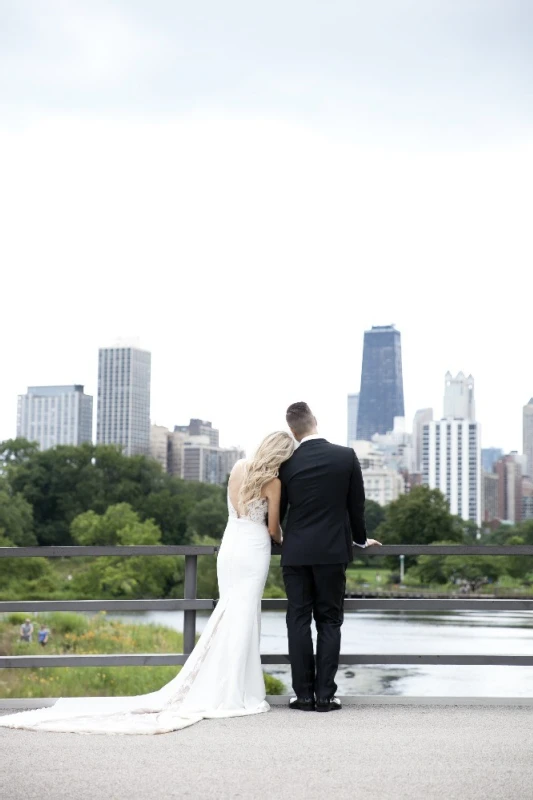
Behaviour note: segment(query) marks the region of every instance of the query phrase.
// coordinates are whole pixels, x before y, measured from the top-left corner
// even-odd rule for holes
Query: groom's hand
[[[382,546],[382,543],[377,540],[373,539],[367,539],[367,547],[374,546],[374,545],[378,546]]]

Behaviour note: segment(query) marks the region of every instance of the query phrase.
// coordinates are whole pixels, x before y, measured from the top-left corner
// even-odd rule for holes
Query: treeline
[[[27,440],[15,439],[0,443],[0,546],[99,545],[216,543],[223,533],[227,518],[225,492],[221,487],[180,480],[165,473],[157,462],[143,456],[125,457],[116,447],[85,444],[79,447],[63,446],[41,452]],[[0,563],[0,599],[181,597],[183,590],[183,558],[157,557],[41,559],[2,559]],[[367,500],[366,511],[368,534],[387,544],[533,544],[533,520],[481,534],[476,525],[452,515],[445,497],[438,491],[419,486],[384,508]],[[505,578],[526,585],[533,582],[530,559],[515,557],[458,556],[406,558],[407,582],[447,584],[465,581],[473,588]],[[216,559],[202,556],[199,560],[198,586],[200,597],[216,597]],[[274,559],[266,590],[267,597],[284,595],[281,573]],[[370,566],[398,570],[397,557],[370,557],[358,553]]]
[[[218,486],[180,480],[165,473],[157,462],[142,456],[126,457],[114,446],[60,446],[43,452],[27,440],[17,439],[0,443],[0,546],[168,544],[179,545],[221,537],[227,520],[227,508],[223,489]],[[0,559],[0,599],[60,599],[181,597],[183,593],[183,558],[161,557],[44,559],[46,558]],[[199,584],[206,583],[204,574],[215,577],[214,564],[202,564]]]
[[[451,545],[455,544],[474,545],[533,545],[533,519],[514,525],[504,524],[495,530],[481,530],[473,521],[465,521],[449,512],[449,503],[441,492],[424,486],[412,488],[409,494],[401,496],[382,510],[383,517],[375,529],[374,537],[386,544],[424,545],[433,544]],[[499,583],[511,589],[520,586],[533,586],[533,559],[516,556],[486,556],[481,554],[469,556],[421,556],[417,558],[406,558],[407,577],[405,583],[413,585],[460,585],[469,590],[476,590],[485,585]],[[398,570],[398,559],[394,557],[369,560],[373,565],[382,564],[392,570]]]
[[[220,487],[177,479],[165,473],[157,462],[143,456],[125,457],[117,447],[86,444],[79,446],[60,446],[44,451],[23,439],[7,440],[0,445],[0,534],[16,546],[45,545],[72,545],[77,543],[72,526],[77,517],[87,511],[102,515],[113,505],[126,503],[138,516],[141,521],[152,520],[161,532],[161,543],[177,545],[189,543],[196,536],[221,536],[227,516],[224,492]]]

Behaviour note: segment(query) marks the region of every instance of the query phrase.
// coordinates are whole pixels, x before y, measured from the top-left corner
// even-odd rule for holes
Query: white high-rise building
[[[169,461],[169,446],[170,432],[167,427],[155,424],[152,424],[150,431],[150,454],[151,458],[159,462],[164,471],[168,471]]]
[[[422,473],[422,458],[423,430],[425,425],[433,420],[433,408],[425,408],[416,411],[413,422],[412,447],[413,449],[414,473]]]
[[[29,387],[27,393],[18,397],[17,436],[39,444],[40,449],[44,450],[59,445],[77,445],[92,441],[92,419],[93,397],[85,394],[83,385],[69,385],[65,386],[49,386]]]
[[[443,416],[446,419],[454,419],[475,420],[474,380],[471,374],[467,378],[461,371],[454,379],[449,371],[445,377],[445,386]]]
[[[523,453],[526,458],[525,470],[524,471],[528,476],[533,477],[533,396],[527,405],[523,406]]]
[[[349,447],[357,438],[357,424],[359,401],[359,393],[355,394],[349,394],[347,398],[347,415],[348,419],[347,424],[347,443]]]
[[[377,447],[382,454],[384,464],[389,468],[401,472],[413,472],[413,464],[412,434],[405,430],[405,417],[394,417],[393,430],[383,434],[376,434],[372,437],[372,441]]]
[[[98,444],[113,444],[120,445],[126,455],[150,454],[150,398],[151,354],[136,347],[120,344],[114,347],[99,349],[97,436]]]
[[[480,424],[466,419],[444,419],[425,423],[423,431],[422,460],[423,482],[430,487],[439,489],[448,499],[451,513],[459,516],[465,520],[471,520],[481,525],[481,507],[482,485],[480,434]]]
[[[451,512],[465,520],[471,520],[481,525],[483,488],[481,462],[481,429],[475,418],[474,380],[471,375],[466,378],[461,371],[454,379],[449,371],[445,377],[444,411],[443,420],[427,422],[423,427],[422,452],[422,474],[423,482],[433,488],[439,489],[448,499]]]
[[[405,482],[398,470],[387,465],[385,455],[374,441],[357,440],[351,444],[356,453],[361,466],[365,489],[365,495],[367,499],[372,500],[383,506],[387,505],[397,499],[401,494],[405,493]]]

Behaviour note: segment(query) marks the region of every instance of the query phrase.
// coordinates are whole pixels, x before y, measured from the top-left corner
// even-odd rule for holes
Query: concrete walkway
[[[325,714],[294,712],[276,706],[269,714],[239,719],[203,721],[183,731],[157,736],[118,736],[41,733],[0,728],[0,797],[4,800],[151,800],[173,798],[243,798],[247,800],[325,800],[329,798],[360,800],[511,800],[530,800],[533,796],[533,707],[367,705],[346,707],[340,712]]]

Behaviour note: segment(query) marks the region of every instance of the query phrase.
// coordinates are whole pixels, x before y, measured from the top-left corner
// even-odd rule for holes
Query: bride
[[[229,478],[227,499],[229,517],[217,559],[217,574],[220,598],[196,646],[178,675],[158,691],[134,697],[103,697],[61,698],[51,707],[0,716],[0,726],[33,730],[86,733],[125,734],[158,734],[182,729],[202,719],[244,716],[268,711],[260,655],[260,626],[261,600],[270,564],[271,540],[282,542],[279,516],[281,485],[277,476],[280,465],[290,457],[294,449],[294,439],[286,432],[275,432],[265,438],[251,461],[242,460],[236,463]]]

